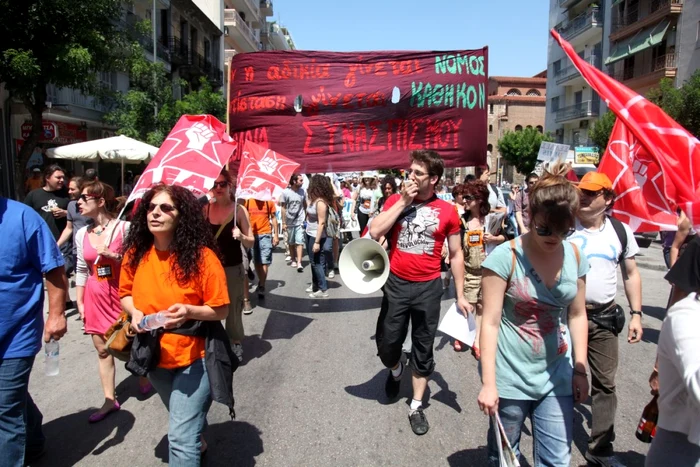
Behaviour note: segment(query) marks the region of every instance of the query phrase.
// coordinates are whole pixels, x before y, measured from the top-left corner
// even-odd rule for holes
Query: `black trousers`
[[[384,294],[376,330],[376,342],[379,356],[383,364],[387,367],[392,368],[400,361],[402,350],[402,345],[406,337],[410,320],[412,328],[412,343],[410,365],[416,374],[426,377],[430,376],[434,370],[433,347],[440,316],[440,306],[443,290],[440,278],[425,282],[413,282],[404,280],[390,273],[386,283],[383,288]]]

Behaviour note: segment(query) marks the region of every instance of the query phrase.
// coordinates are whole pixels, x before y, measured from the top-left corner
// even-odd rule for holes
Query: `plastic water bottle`
[[[59,374],[59,343],[52,338],[48,343],[45,344],[45,374],[48,376],[55,376]]]
[[[154,314],[145,315],[139,325],[142,330],[149,331],[161,328],[164,326],[168,318],[165,316],[165,312],[161,311]]]

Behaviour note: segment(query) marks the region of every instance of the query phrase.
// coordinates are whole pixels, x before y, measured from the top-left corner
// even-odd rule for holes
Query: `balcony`
[[[600,112],[600,102],[599,98],[594,100],[584,101],[570,106],[561,108],[556,111],[555,119],[556,123],[562,123],[582,119],[597,117]]]
[[[290,50],[291,48],[288,40],[278,23],[269,23],[269,31],[268,40],[276,50]]]
[[[602,25],[603,15],[599,7],[591,8],[587,11],[570,20],[565,21],[559,24],[556,29],[565,40],[571,42],[575,39],[593,39],[595,35],[602,31]]]
[[[236,9],[237,12],[242,13],[245,18],[254,26],[259,26],[260,20],[261,19],[260,8],[258,4],[258,0],[233,0],[233,5]]]
[[[111,105],[93,96],[87,96],[78,90],[70,88],[59,88],[52,84],[47,85],[47,101],[51,102],[53,106],[58,107],[73,106],[85,109],[106,113],[111,109]]]
[[[233,57],[238,53],[235,49],[225,49],[225,59],[224,66],[226,67],[230,66],[231,61]]]
[[[189,64],[189,49],[187,43],[182,41],[180,37],[176,36],[168,36],[168,48],[170,55],[172,65],[178,66],[185,65]]]
[[[224,25],[228,30],[228,34],[234,37],[236,41],[244,41],[247,45],[245,52],[249,52],[258,51],[258,41],[253,30],[245,22],[236,10],[232,9],[224,9]]]
[[[651,26],[666,18],[682,14],[684,0],[652,0],[649,5],[649,9],[648,14],[643,14],[638,7],[626,12],[623,16],[618,16],[612,23],[611,28],[610,41],[615,42],[632,35],[643,29]]]
[[[633,90],[645,89],[657,85],[660,80],[664,78],[672,78],[676,77],[677,71],[677,54],[673,53],[669,53],[655,58],[646,66],[640,71],[635,72],[634,68],[630,67],[609,73],[609,75],[618,81],[622,82]]]
[[[579,79],[583,81],[582,77],[574,65],[572,63],[571,65],[561,69],[553,74],[557,85],[574,80],[578,81]],[[602,67],[602,57],[597,55],[591,55],[583,61],[599,69]],[[576,84],[574,81],[568,85]]]
[[[137,15],[131,13],[127,15],[126,19],[120,23],[122,27],[132,39],[137,41],[143,49],[152,54],[154,49],[153,44],[153,37],[150,33],[146,33],[139,24],[145,20]],[[162,39],[158,37],[156,42],[157,56],[159,58],[169,64],[171,59],[168,45],[164,43]]]
[[[561,8],[566,9],[571,8],[569,7],[573,6],[581,1],[582,0],[558,0],[558,3]]]
[[[260,0],[260,13],[262,17],[274,16],[273,5],[272,1],[270,0]]]

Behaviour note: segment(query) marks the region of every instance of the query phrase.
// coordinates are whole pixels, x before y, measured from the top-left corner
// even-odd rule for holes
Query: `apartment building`
[[[549,24],[561,34],[588,63],[600,69],[640,94],[645,95],[664,78],[671,78],[679,88],[700,65],[700,0],[550,0]],[[556,141],[576,147],[593,145],[588,136],[588,128],[608,109],[599,97],[587,84],[551,37],[548,46],[548,69],[550,78],[547,89],[548,102],[545,129],[555,135]]]
[[[136,33],[135,24],[147,19],[155,25],[155,48],[153,33],[135,36],[143,47],[149,60],[158,59],[175,79],[184,79],[195,85],[205,76],[216,90],[224,85],[223,60],[223,18],[222,0],[135,0],[131,4],[125,5],[122,26]],[[44,154],[46,149],[62,145],[114,136],[114,129],[107,126],[103,121],[104,115],[111,109],[109,104],[74,89],[57,87],[51,83],[47,87],[47,100],[43,118],[44,132],[27,168],[35,165],[44,166],[49,162]],[[12,170],[4,170],[5,166],[9,167],[19,151],[31,128],[29,112],[20,101],[3,99],[2,113],[9,122],[9,141],[5,141],[2,156],[3,177],[0,187],[6,196],[13,196]],[[99,79],[103,86],[114,91],[126,92],[129,88],[129,76],[125,73],[99,73]],[[60,161],[71,172],[81,174],[90,164],[78,162]]]

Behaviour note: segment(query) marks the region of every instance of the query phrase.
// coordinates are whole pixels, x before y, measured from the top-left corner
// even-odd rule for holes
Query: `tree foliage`
[[[124,67],[130,56],[134,45],[129,38],[129,34],[119,26],[123,2],[118,0],[0,0],[0,28],[4,37],[0,49],[0,80],[13,97],[22,101],[31,115],[32,129],[15,162],[16,196],[21,197],[23,188],[24,168],[39,140],[42,130],[42,115],[47,97],[47,85],[77,89],[86,93],[95,93],[98,88],[98,72],[116,70]]]
[[[188,89],[186,81],[174,82],[161,63],[153,63],[141,57],[133,62],[130,75],[131,86],[127,93],[115,96],[116,104],[113,110],[104,118],[106,122],[117,127],[117,133],[125,135],[146,142],[155,146],[160,146],[169,132],[182,115],[211,114],[224,122],[226,117],[226,101],[221,93],[213,90],[206,78],[201,78],[198,90]],[[175,99],[173,91],[175,85],[186,92],[181,99]]]
[[[611,111],[607,111],[599,120],[595,122],[588,134],[590,138],[599,149],[601,155],[604,153],[607,147],[613,127],[616,121],[616,115]]]
[[[540,146],[543,141],[553,141],[552,137],[548,134],[543,134],[533,128],[526,128],[520,131],[511,131],[507,130],[497,143],[499,153],[503,159],[518,170],[522,174],[526,174],[532,172],[535,167]]]
[[[672,118],[696,137],[700,137],[700,70],[696,70],[688,81],[679,88],[674,87],[672,80],[667,78],[661,80],[659,87],[651,90],[647,96],[649,100],[660,107]]]

